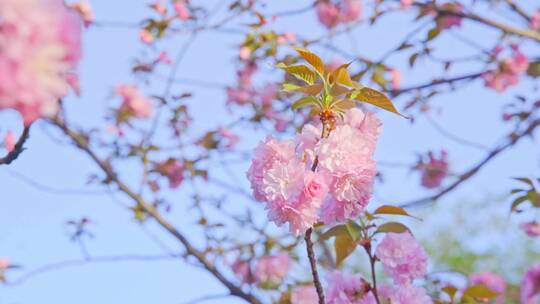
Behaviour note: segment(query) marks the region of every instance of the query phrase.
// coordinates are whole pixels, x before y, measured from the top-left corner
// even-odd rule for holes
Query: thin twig
[[[1,158],[0,159],[0,165],[8,165],[18,158],[23,151],[24,149],[24,144],[28,138],[29,137],[30,125],[24,128],[23,132],[14,147],[12,151],[8,152],[8,153],[5,157]]]
[[[324,291],[321,284],[317,268],[317,263],[315,255],[313,248],[313,243],[311,237],[313,230],[311,227],[306,232],[304,237],[306,244],[307,255],[310,263],[312,274],[313,280],[319,300],[319,304],[325,304],[325,300]]]

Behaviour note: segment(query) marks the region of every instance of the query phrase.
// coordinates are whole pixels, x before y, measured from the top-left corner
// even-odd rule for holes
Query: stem
[[[18,158],[23,151],[24,149],[24,144],[28,138],[29,136],[30,125],[29,125],[24,128],[24,129],[22,134],[15,145],[13,150],[8,153],[5,157],[0,158],[0,165],[4,165],[2,164],[8,165]]]
[[[310,228],[305,232],[305,237],[307,253],[309,259],[312,272],[313,280],[319,300],[319,304],[325,304],[325,300],[324,291],[322,287],[318,273],[317,267],[317,263],[315,255],[313,248],[313,243],[311,237],[313,230],[314,229]]]
[[[375,266],[376,260],[374,256],[371,252],[371,247],[368,243],[368,245],[364,246],[364,248],[369,257],[371,270],[372,282],[373,287],[372,290],[374,296],[377,304],[380,304],[380,302],[377,289],[377,283],[376,279]]]

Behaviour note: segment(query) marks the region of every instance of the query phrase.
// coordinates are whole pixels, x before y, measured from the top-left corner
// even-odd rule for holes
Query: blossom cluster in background
[[[316,10],[319,20],[325,27],[330,28],[336,27],[339,23],[348,23],[356,21],[360,19],[362,14],[362,5],[363,5],[361,0],[351,0],[329,1],[318,1],[316,6]]]

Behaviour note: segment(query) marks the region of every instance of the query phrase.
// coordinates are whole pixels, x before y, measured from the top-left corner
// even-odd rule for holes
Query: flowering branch
[[[207,259],[204,253],[195,248],[187,238],[160,214],[153,205],[149,203],[139,195],[128,187],[117,175],[114,171],[110,163],[102,159],[90,148],[88,140],[85,135],[71,129],[67,126],[65,122],[58,117],[51,119],[51,123],[58,127],[66,135],[70,138],[77,147],[88,155],[107,176],[108,179],[118,186],[119,190],[128,196],[136,203],[136,207],[151,217],[164,229],[168,232],[182,244],[186,250],[188,255],[192,256],[198,260],[206,270],[212,274],[217,279],[227,288],[232,295],[243,299],[249,303],[256,304],[261,304],[260,300],[253,295],[245,292],[239,287],[225,277],[216,267],[212,262]]]
[[[14,147],[5,157],[1,158],[0,159],[0,165],[7,165],[11,164],[14,160],[18,158],[24,149],[24,144],[28,138],[29,134],[30,126],[26,126],[28,127],[25,127],[22,134],[18,140]]]

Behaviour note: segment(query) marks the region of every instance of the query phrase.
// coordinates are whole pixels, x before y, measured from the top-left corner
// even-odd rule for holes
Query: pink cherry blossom
[[[300,286],[293,289],[291,293],[291,304],[317,304],[318,302],[318,295],[314,286],[310,285],[305,285],[307,286]]]
[[[169,187],[173,189],[179,187],[182,183],[184,179],[184,167],[182,163],[174,159],[170,159],[158,165],[157,170],[159,172],[168,179],[169,183]]]
[[[143,29],[139,31],[139,38],[143,43],[147,44],[151,44],[154,40],[155,39],[153,35],[150,31],[146,29]]]
[[[400,0],[400,4],[402,9],[406,9],[412,6],[412,5],[414,1],[412,0]]]
[[[81,56],[81,20],[77,13],[71,9],[67,8],[61,0],[2,0],[0,6],[0,67],[0,109],[12,108],[18,111],[22,116],[26,125],[41,117],[54,115],[58,108],[58,101],[67,93],[69,86],[66,80],[66,75],[74,71]]]
[[[497,69],[488,71],[482,75],[486,86],[491,88],[499,92],[504,92],[510,87],[519,83],[520,77],[523,74],[527,71],[529,64],[528,58],[520,51],[518,46],[512,45],[512,51],[513,53],[511,57],[506,57],[499,62]]]
[[[362,12],[362,1],[360,0],[342,0],[342,4],[343,8],[341,11],[340,21],[345,23],[352,22],[359,20],[361,16]]]
[[[254,277],[252,272],[248,261],[245,261],[241,259],[237,259],[231,266],[231,269],[234,273],[241,281],[242,283],[247,284],[251,284],[255,282]]]
[[[388,300],[393,304],[432,304],[433,300],[429,296],[424,288],[418,287],[411,284],[405,284],[392,287],[384,287],[379,290],[379,294],[381,299]]]
[[[120,111],[129,115],[140,118],[146,118],[151,116],[153,111],[153,106],[151,102],[147,97],[142,94],[136,86],[123,84],[116,87],[116,94],[122,98],[122,103]]]
[[[150,7],[154,10],[159,14],[164,15],[165,15],[167,11],[167,8],[163,5],[162,1],[157,1],[150,5]]]
[[[479,273],[471,274],[470,278],[471,284],[481,284],[493,291],[499,294],[497,297],[497,304],[503,304],[505,301],[505,296],[506,282],[503,277],[494,273],[488,272],[483,272]]]
[[[540,264],[536,264],[531,266],[524,276],[524,277],[521,283],[521,293],[520,291],[521,304],[536,304],[540,298],[539,293],[540,295]]]
[[[330,28],[337,26],[340,20],[340,11],[338,7],[334,4],[329,1],[318,1],[316,7],[316,12],[319,20],[325,27]]]
[[[167,65],[171,65],[173,62],[173,61],[169,56],[167,52],[163,51],[161,52],[160,52],[156,60],[155,59],[155,63],[162,63]]]
[[[92,7],[88,1],[84,0],[73,3],[69,5],[69,6],[74,9],[79,13],[81,17],[84,22],[84,25],[87,27],[91,25],[95,19]]]
[[[462,22],[462,17],[455,15],[439,15],[436,19],[437,26],[441,29],[448,29],[453,27],[457,27],[461,26]],[[463,9],[462,5],[458,3],[446,3],[440,6],[441,9],[457,13],[461,13]]]
[[[231,149],[235,147],[239,142],[240,141],[240,137],[232,132],[232,131],[226,128],[220,127],[218,130],[218,134],[224,139],[226,140],[225,148],[227,149]]]
[[[187,20],[190,18],[190,14],[186,4],[185,0],[177,0],[174,4],[174,8],[177,15],[180,20]]]
[[[430,151],[427,156],[428,157],[427,161],[423,161],[418,165],[421,172],[421,185],[429,189],[435,188],[439,187],[444,179],[447,175],[449,166],[447,160],[447,155],[446,151],[442,151],[437,159],[434,153]]]
[[[401,82],[402,76],[400,71],[394,68],[393,68],[389,70],[390,78],[391,85],[393,90],[399,90],[401,86]]]
[[[9,131],[5,134],[4,139],[4,149],[8,152],[10,152],[14,150],[16,143],[16,138],[13,132]]]
[[[278,286],[283,280],[289,271],[292,264],[292,261],[290,257],[287,253],[281,253],[274,256],[264,256],[259,259],[255,268],[254,276],[257,283],[269,287],[273,287]]]
[[[250,48],[245,46],[244,46],[240,48],[239,52],[239,56],[241,60],[248,60],[250,57],[252,52]]]
[[[81,91],[80,82],[78,75],[73,73],[68,73],[66,76],[66,80],[68,84],[77,96],[79,96],[81,95]]]
[[[531,17],[530,25],[531,29],[538,31],[540,31],[540,10],[537,10]]]
[[[286,32],[284,33],[278,37],[277,41],[279,44],[283,44],[292,42],[296,41],[296,34],[292,32]]]
[[[532,237],[536,237],[540,236],[540,223],[535,221],[531,221],[533,222],[524,223],[520,225],[520,227],[528,236]]]
[[[0,257],[0,270],[4,270],[8,268],[11,264],[10,260],[9,259],[4,257]]]
[[[383,264],[385,269],[392,277],[396,284],[406,284],[417,278],[421,278],[426,274],[427,268],[427,255],[424,249],[410,233],[407,232],[403,233],[388,233],[377,247],[376,254]]]
[[[350,274],[345,272],[333,271],[327,275],[328,286],[326,290],[327,304],[368,304],[363,300],[367,300],[371,297],[365,295],[369,289],[369,288],[367,283],[360,274]]]
[[[261,142],[255,150],[252,163],[247,173],[248,180],[250,181],[255,199],[259,201],[267,201],[267,198],[263,189],[263,177],[265,172],[274,166],[275,163],[285,163],[286,161],[295,157],[295,146],[293,141],[279,141],[270,136],[263,142]]]

